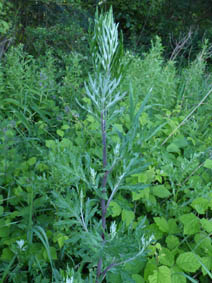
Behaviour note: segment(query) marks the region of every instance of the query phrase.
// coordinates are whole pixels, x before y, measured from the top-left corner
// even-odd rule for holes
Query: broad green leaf
[[[191,206],[200,214],[205,214],[205,213],[207,210],[209,206],[209,202],[208,199],[207,199],[200,197],[198,199],[197,197],[194,201],[193,199]]]
[[[137,174],[138,178],[138,181],[142,183],[146,183],[148,179],[148,177],[146,173],[147,172],[143,173]]]
[[[169,231],[169,226],[167,220],[163,217],[154,217],[154,220],[158,227],[162,232],[164,232],[168,233]]]
[[[169,234],[173,234],[180,233],[180,229],[178,227],[175,219],[172,218],[168,220],[169,232]]]
[[[156,271],[155,269],[153,275],[151,275],[148,277],[149,281],[149,283],[172,283],[171,280],[171,270],[166,266],[160,266]]]
[[[122,221],[123,221],[125,222],[127,227],[131,224],[132,224],[135,217],[135,215],[133,211],[123,209],[122,214]]]
[[[157,270],[157,265],[155,259],[153,259],[155,258],[151,259],[148,261],[144,270],[144,278],[145,282],[149,282],[148,281],[149,276],[153,274],[153,272]]]
[[[174,253],[173,253],[168,249],[163,247],[160,251],[159,254],[158,258],[159,262],[163,265],[169,266],[169,267],[173,266],[174,262]]]
[[[162,248],[160,244],[161,243],[155,243],[157,244],[153,244],[149,246],[149,250],[148,255],[150,256],[154,256],[159,253],[157,252],[160,251]]]
[[[212,169],[212,160],[211,159],[207,159],[204,164],[204,167],[210,169]]]
[[[200,219],[193,214],[194,213],[188,213],[190,214],[185,214],[179,217],[180,221],[183,223],[184,227],[184,234],[187,235],[191,235],[195,234],[200,231]]]
[[[0,258],[2,261],[7,261],[8,262],[12,259],[14,255],[10,249],[8,248],[4,248],[2,251]]]
[[[143,173],[139,173],[138,176],[138,182],[145,183],[150,183],[154,180],[155,174],[155,169],[153,168],[151,168],[147,170]]]
[[[184,275],[182,270],[179,267],[175,266],[171,268],[171,275],[172,283],[186,283],[187,281]]]
[[[201,248],[208,253],[208,251],[212,252],[212,244],[210,236],[206,233],[205,232],[201,232],[201,233],[196,234],[194,237],[195,242],[197,247]]]
[[[95,123],[95,119],[92,115],[88,114],[90,115],[87,115],[86,121],[88,121],[92,124]]]
[[[120,124],[114,124],[113,126],[113,130],[117,130],[122,133],[124,133],[123,126]]]
[[[145,188],[145,189],[139,192],[132,192],[132,200],[135,201],[140,199],[144,199],[149,200],[150,192],[150,188]]]
[[[61,142],[60,141],[60,145],[62,149],[65,148],[70,148],[68,149],[73,148],[73,144],[71,140],[66,138],[63,138]]]
[[[156,240],[159,240],[163,238],[163,233],[159,228],[157,224],[153,223],[153,224],[148,225],[146,229],[148,233],[148,235],[152,236],[151,235],[153,234]]]
[[[168,190],[164,185],[160,185],[152,187],[152,193],[156,196],[160,198],[168,198],[171,194]]]
[[[65,241],[69,239],[68,236],[64,235],[61,235],[57,240],[59,246],[61,249],[64,245]]]
[[[111,211],[112,218],[113,217],[115,217],[120,215],[121,213],[121,208],[117,202],[113,201],[111,201],[109,207],[109,208]]]
[[[200,220],[202,226],[205,231],[209,233],[212,233],[212,219],[209,220],[204,218]]]
[[[32,157],[26,162],[31,166],[32,166],[36,163],[37,159],[36,157]]]
[[[118,273],[113,273],[109,272],[107,275],[107,282],[112,283],[116,282],[117,283],[122,283],[121,275]]]
[[[66,124],[62,126],[61,129],[63,130],[67,130],[71,127],[70,126]]]
[[[203,276],[208,275],[209,275],[212,280],[212,273],[211,275],[212,265],[212,257],[203,257],[200,259],[200,263],[202,267],[201,268],[203,275]]]
[[[137,274],[133,274],[132,277],[132,278],[135,282],[136,283],[145,283],[144,279],[141,275]]]
[[[64,131],[63,131],[59,129],[55,132],[61,137],[65,136],[64,135]]]
[[[198,175],[195,175],[191,177],[190,178],[188,181],[189,185],[192,186],[196,186],[194,187],[201,185],[202,179],[203,178]]]
[[[176,144],[172,143],[171,144],[167,146],[167,152],[174,153],[180,153],[180,149],[179,148]]]
[[[166,238],[167,247],[172,250],[173,249],[177,248],[179,245],[179,240],[176,236],[172,235],[168,235]]]
[[[180,148],[185,148],[188,144],[188,143],[185,137],[181,135],[182,136],[179,136],[173,139],[173,143],[179,147]]]
[[[54,148],[56,144],[54,140],[47,140],[45,141],[46,147],[54,149],[52,148]]]
[[[196,255],[192,252],[186,252],[181,254],[180,254],[177,259],[176,262],[179,267],[186,272],[196,272],[200,267],[200,263],[198,259],[198,256]]]
[[[132,261],[125,264],[124,269],[132,274],[136,274],[141,272],[144,269],[145,263],[144,259],[143,261],[140,259],[136,259]]]

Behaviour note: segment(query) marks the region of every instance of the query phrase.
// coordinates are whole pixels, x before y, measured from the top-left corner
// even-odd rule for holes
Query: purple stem
[[[103,165],[103,169],[105,169],[107,165],[107,153],[106,134],[106,111],[103,110],[101,114],[101,123],[102,141],[102,147]],[[103,243],[105,239],[106,221],[106,202],[104,198],[102,198],[101,201],[102,222],[102,225],[103,231],[101,235],[103,241]],[[109,173],[109,171],[105,171],[102,181],[102,194],[104,195],[106,192],[107,177]],[[98,262],[97,271],[97,276],[96,283],[100,282],[98,280],[101,275],[102,263],[102,258],[100,258]]]

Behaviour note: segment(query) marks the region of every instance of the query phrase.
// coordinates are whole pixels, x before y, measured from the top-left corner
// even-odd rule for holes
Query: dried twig
[[[4,54],[11,44],[13,40],[13,38],[7,38],[3,39],[0,43],[0,60],[1,58]]]
[[[193,31],[192,33],[191,27],[189,31],[182,39],[181,39],[177,42],[175,43],[175,47],[173,51],[172,52],[171,57],[170,55],[170,60],[175,60],[178,55],[185,46],[190,41]]]
[[[190,117],[199,107],[200,106],[201,106],[208,96],[211,94],[212,90],[211,88],[209,91],[203,98],[199,103],[189,114],[177,127],[173,130],[169,136],[165,139],[161,145],[164,145],[170,137],[174,135],[177,130],[187,121]]]

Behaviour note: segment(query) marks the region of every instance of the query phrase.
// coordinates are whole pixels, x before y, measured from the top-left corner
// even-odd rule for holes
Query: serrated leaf
[[[184,275],[182,270],[179,267],[175,266],[171,268],[171,275],[172,283],[186,283],[187,281]]]
[[[176,262],[179,267],[186,272],[196,272],[200,267],[200,262],[198,260],[198,256],[191,252],[187,252],[180,254],[177,259]]]
[[[143,173],[139,173],[138,176],[138,182],[140,182],[146,184],[146,183],[150,183],[154,180],[155,174],[155,169],[153,168],[151,168],[147,170]]]
[[[166,189],[164,185],[157,185],[159,186],[154,186],[152,189],[152,193],[156,196],[160,198],[167,198],[172,194],[167,190],[169,189]]]
[[[150,259],[147,263],[144,270],[144,278],[145,282],[149,282],[148,281],[149,276],[153,274],[153,272],[157,270],[157,267],[155,259]]]
[[[178,227],[175,219],[172,218],[168,220],[169,232],[169,234],[175,234],[181,231],[180,230]]]
[[[65,241],[69,239],[68,236],[64,235],[61,235],[57,240],[59,246],[61,249],[64,245]]]
[[[111,201],[109,207],[109,208],[111,211],[111,213],[112,217],[116,217],[120,215],[121,213],[121,208],[117,202],[113,201]]]
[[[138,181],[142,183],[146,183],[148,179],[147,173],[146,172],[144,173],[137,174],[138,176]]]
[[[163,231],[162,233],[160,229],[159,231],[159,228],[157,224],[153,223],[153,224],[148,225],[147,230],[149,235],[154,235],[155,239],[158,240],[162,239],[163,237]]]
[[[148,277],[149,281],[149,283],[172,283],[171,280],[171,270],[166,266],[161,266],[156,270],[154,271],[153,275],[151,275]]]
[[[176,236],[172,235],[170,235],[166,237],[166,239],[167,247],[172,250],[173,249],[177,248],[179,245],[179,240]]]
[[[200,231],[200,219],[193,214],[194,213],[188,213],[190,214],[185,214],[179,217],[180,221],[183,223],[184,227],[184,234],[186,235],[190,235],[195,234]]]
[[[135,217],[135,215],[133,211],[123,209],[122,214],[122,221],[123,221],[125,222],[127,227],[131,224],[132,224]]]
[[[135,201],[140,199],[144,199],[148,200],[150,195],[150,190],[149,188],[145,188],[145,189],[139,192],[132,192],[132,200]]]
[[[162,232],[164,232],[168,233],[169,231],[169,226],[167,220],[163,217],[154,217],[154,220],[158,227]]]
[[[212,169],[212,160],[211,159],[207,159],[204,164],[204,167],[210,169]]]
[[[170,267],[173,266],[174,262],[174,258],[175,254],[168,249],[163,247],[160,251],[159,254],[158,259],[161,264],[165,265]]]
[[[198,197],[200,198],[195,198],[197,199],[193,200],[191,206],[200,214],[205,214],[205,213],[209,206],[209,202],[208,199],[202,198],[204,197]]]
[[[204,218],[200,220],[202,226],[205,231],[209,233],[212,233],[212,219],[209,220]]]
[[[204,251],[209,252],[207,251],[212,251],[212,245],[210,237],[207,233],[203,232],[196,234],[194,237],[195,242],[198,247],[203,249]]]

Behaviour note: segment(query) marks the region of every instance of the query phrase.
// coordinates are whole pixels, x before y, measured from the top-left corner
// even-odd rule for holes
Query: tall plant
[[[63,219],[74,219],[67,222],[61,221],[60,224],[68,223],[73,226],[78,227],[77,231],[70,241],[76,246],[77,242],[80,246],[80,252],[78,253],[82,258],[84,263],[90,262],[89,268],[96,268],[96,283],[102,282],[109,271],[114,272],[122,265],[139,257],[144,257],[147,246],[151,242],[151,238],[145,239],[143,231],[144,219],[136,223],[136,228],[131,225],[120,225],[118,229],[115,222],[111,222],[108,218],[110,205],[118,190],[140,190],[146,187],[142,184],[132,185],[126,182],[126,177],[139,173],[148,166],[138,152],[133,150],[133,142],[136,138],[137,132],[139,125],[139,116],[143,112],[148,95],[136,114],[132,93],[130,96],[130,109],[129,113],[130,123],[130,128],[126,134],[117,133],[119,142],[115,143],[113,138],[115,133],[111,129],[115,120],[120,118],[124,110],[119,107],[118,103],[125,98],[126,94],[120,91],[120,85],[126,66],[123,62],[123,41],[118,39],[118,24],[114,24],[112,9],[105,14],[100,14],[96,11],[94,31],[91,36],[90,42],[90,46],[94,69],[94,74],[89,76],[88,82],[85,86],[86,94],[89,99],[86,106],[79,104],[84,109],[98,121],[98,127],[97,131],[101,132],[102,148],[101,172],[96,172],[97,164],[92,164],[91,160],[96,160],[87,152],[83,158],[81,153],[69,152],[72,165],[68,170],[73,177],[75,191],[68,192],[68,198],[59,197],[56,194],[56,202],[60,209],[58,213]],[[85,201],[85,194],[89,195],[89,189],[96,195],[91,201],[87,196]],[[101,219],[98,220],[98,213]],[[99,204],[101,208],[99,211]]]

